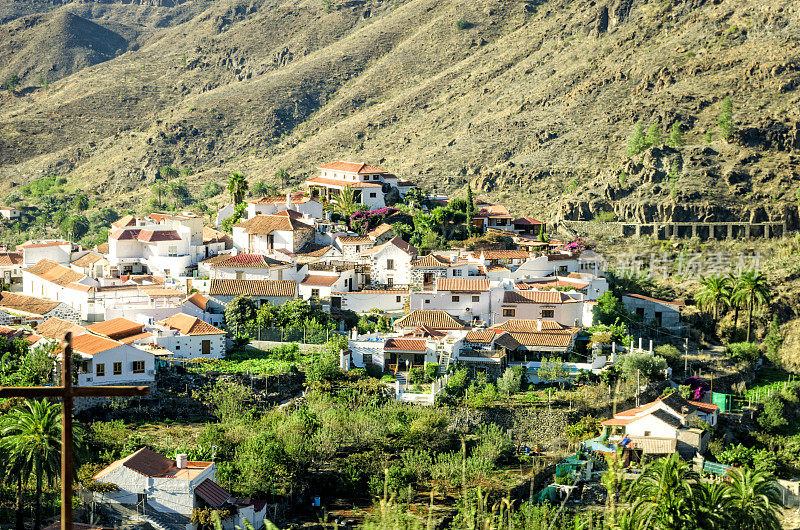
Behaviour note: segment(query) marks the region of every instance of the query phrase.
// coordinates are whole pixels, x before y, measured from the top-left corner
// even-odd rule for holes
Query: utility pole
[[[684,344],[685,354],[684,377],[685,379],[688,375],[688,338],[685,338]]]
[[[637,369],[637,378],[636,399],[636,406],[639,407],[640,405],[639,401],[640,383],[639,376],[640,378],[640,371],[641,370]]]

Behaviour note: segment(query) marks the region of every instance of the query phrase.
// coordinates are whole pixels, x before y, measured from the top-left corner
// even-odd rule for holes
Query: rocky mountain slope
[[[561,0],[224,0],[205,2],[99,0],[34,7],[15,16],[0,8],[7,21],[0,28],[6,34],[30,20],[42,20],[25,29],[27,42],[36,39],[59,18],[98,26],[75,45],[95,54],[82,63],[75,61],[45,90],[28,76],[19,94],[3,96],[0,108],[0,187],[4,190],[46,174],[67,174],[72,184],[124,207],[144,200],[161,164],[193,168],[192,187],[239,170],[253,180],[271,181],[277,168],[287,168],[294,184],[313,172],[317,163],[341,158],[370,161],[440,191],[456,192],[470,181],[485,197],[503,201],[521,212],[550,217],[590,218],[603,210],[623,219],[786,220],[797,227],[798,113],[800,6],[790,1],[702,0],[600,0],[592,3]],[[624,149],[635,121],[657,122],[664,136],[675,119],[685,124],[686,147],[654,147],[630,159]],[[731,97],[736,132],[730,143],[722,140],[716,125],[724,97]],[[37,61],[31,57],[13,68],[37,72]],[[2,65],[13,65],[12,48],[4,49]]]

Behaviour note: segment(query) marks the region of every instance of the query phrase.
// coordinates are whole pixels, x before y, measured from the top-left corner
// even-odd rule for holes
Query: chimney
[[[187,454],[177,454],[176,457],[176,467],[180,469],[184,469],[187,468],[188,456]]]
[[[681,414],[683,415],[682,422],[681,422],[683,426],[688,426],[688,422],[689,408],[685,406],[683,406],[681,410]]]
[[[542,329],[542,322],[540,317],[538,320],[537,318],[537,331],[541,331]]]
[[[287,210],[291,209],[292,201],[290,192],[287,192],[286,197],[286,208]]]

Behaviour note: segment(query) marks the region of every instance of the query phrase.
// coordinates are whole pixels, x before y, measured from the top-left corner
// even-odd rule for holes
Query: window
[[[235,271],[235,279],[240,280],[242,280],[244,275],[243,271]]]
[[[426,304],[430,304],[431,299],[430,301],[430,299],[425,299],[424,303]]]
[[[391,287],[394,285],[393,282],[393,277],[387,277],[387,287]]]
[[[363,354],[362,357],[364,364],[372,364],[372,354]]]
[[[515,315],[515,309],[513,308],[504,308],[503,311],[503,316],[506,317],[514,317]]]
[[[211,354],[211,341],[209,340],[202,340],[201,346],[201,350],[203,355],[207,355]]]
[[[105,365],[103,364],[97,364],[96,367],[96,376],[101,377],[105,376]]]
[[[474,302],[479,302],[480,300],[480,296],[478,295],[473,295],[471,299],[473,303]]]
[[[317,288],[311,290],[311,297],[314,298],[319,298],[320,294],[320,293],[319,289],[315,289]]]
[[[459,269],[455,269],[452,273],[453,277],[460,277],[463,275],[463,271]]]
[[[460,296],[456,295],[452,295],[451,301],[454,302],[459,302],[460,300]]]
[[[122,373],[122,362],[114,362],[113,365],[113,375],[121,375]]]
[[[132,372],[136,374],[139,374],[144,373],[145,369],[145,361],[133,361],[132,364]]]
[[[379,175],[373,175],[373,180],[379,180],[380,176],[379,178]]]
[[[542,318],[553,318],[554,316],[554,309],[542,309]]]
[[[401,301],[401,296],[396,296],[396,303],[400,303]]]
[[[177,256],[178,253],[177,246],[169,246],[168,250],[169,256],[173,257]]]
[[[651,431],[644,431],[644,436],[647,437],[651,436]]]
[[[355,250],[357,253],[360,252],[360,245],[356,245]]]
[[[392,259],[387,259],[386,262],[386,269],[389,270],[394,270],[394,260]]]
[[[378,195],[374,192],[372,192],[369,194],[370,198],[376,198],[377,196]]]
[[[180,344],[176,344],[175,348],[176,350],[180,350]]]

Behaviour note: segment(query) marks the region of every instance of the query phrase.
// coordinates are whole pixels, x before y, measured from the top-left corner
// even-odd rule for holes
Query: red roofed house
[[[485,232],[489,228],[495,228],[509,231],[513,229],[512,221],[514,218],[509,212],[505,206],[499,205],[493,205],[480,200],[476,200],[476,207],[478,210],[473,217],[473,223],[476,229],[481,233]]]
[[[100,385],[113,385],[138,383],[143,384],[152,384],[155,379],[155,364],[153,354],[123,342],[89,332],[84,332],[73,337],[73,351],[82,358],[81,370],[78,376],[78,384],[83,385],[93,386]]]
[[[310,270],[303,280],[298,284],[298,295],[302,298],[307,300],[313,298],[317,300],[330,300],[332,292],[349,292],[357,289],[355,268],[346,268],[340,271],[322,270],[318,271],[314,270]]]
[[[178,454],[174,461],[146,448],[142,448],[128,456],[112,463],[93,477],[96,481],[115,485],[119,489],[103,493],[100,502],[126,505],[132,508],[141,503],[146,503],[144,513],[159,516],[170,516],[169,523],[161,526],[176,528],[188,528],[192,511],[197,508],[231,509],[233,501],[229,493],[216,483],[216,467],[213,462],[203,461],[189,461],[186,454]]]
[[[353,189],[357,203],[364,204],[371,209],[378,209],[386,206],[385,197],[388,193],[382,192],[385,184],[390,189],[397,189],[398,198],[404,197],[407,191],[414,187],[413,183],[400,180],[394,175],[383,169],[366,164],[360,163],[338,161],[317,167],[320,171],[319,176],[306,180],[305,184],[310,196],[323,202],[334,200],[346,186]]]
[[[226,350],[226,332],[196,317],[183,313],[179,313],[153,325],[156,345],[172,352],[175,357],[192,358],[222,358]]]
[[[618,441],[626,436],[632,440],[630,447],[645,454],[670,454],[677,451],[685,458],[693,458],[697,452],[702,454],[707,447],[708,435],[699,428],[699,422],[704,421],[713,426],[717,423],[718,405],[685,400],[677,391],[640,406],[618,413],[612,418],[601,423],[612,441]]]
[[[390,240],[362,252],[362,256],[370,261],[370,281],[373,286],[380,287],[408,286],[411,282],[411,263],[416,257],[418,252],[416,248],[399,237],[396,236]]]
[[[533,319],[552,320],[570,326],[592,325],[592,316],[591,311],[585,311],[582,295],[578,294],[573,296],[557,290],[548,290],[528,289],[526,290],[506,290],[499,293],[500,297],[499,302],[492,307],[492,322],[496,324],[502,323],[510,319]]]
[[[271,255],[276,251],[284,251],[290,253],[295,253],[299,251],[305,246],[314,242],[314,221],[293,210],[285,210],[276,214],[266,215],[257,215],[247,220],[235,224],[233,228],[233,238],[234,246],[238,251],[247,253]]]

